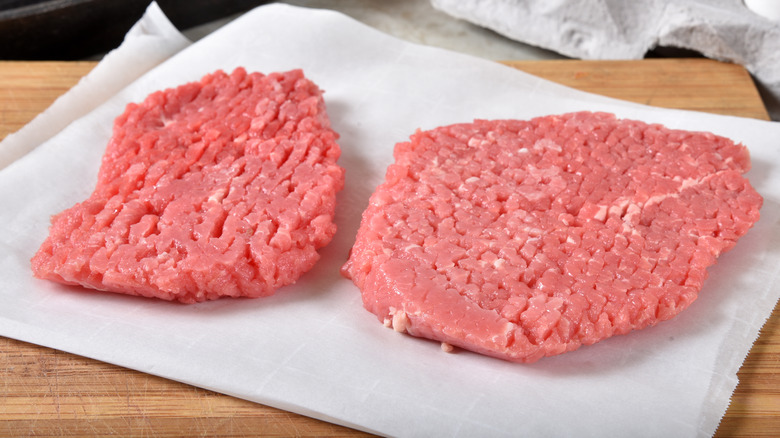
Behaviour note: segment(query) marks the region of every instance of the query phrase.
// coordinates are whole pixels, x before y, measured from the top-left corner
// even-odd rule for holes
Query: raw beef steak
[[[618,120],[611,114],[582,112],[525,121],[505,120],[452,125],[414,134],[409,142],[399,143],[385,179],[372,196],[344,271],[361,290],[365,307],[394,329],[418,336],[513,361],[532,362],[672,318],[695,300],[710,265],[757,221],[762,200],[742,175],[750,166],[746,148],[712,134],[672,130],[636,121]]]
[[[343,187],[344,172],[336,163],[340,153],[335,132],[331,129],[320,90],[298,70],[267,75],[237,69],[230,75],[220,71],[204,76],[202,80],[151,94],[140,104],[130,104],[117,120],[101,165],[96,188],[87,200],[53,217],[49,236],[31,261],[36,277],[102,290],[193,303],[225,296],[259,297],[272,294],[277,288],[294,282],[318,260],[317,249],[329,243],[336,229],[333,221],[336,192]]]

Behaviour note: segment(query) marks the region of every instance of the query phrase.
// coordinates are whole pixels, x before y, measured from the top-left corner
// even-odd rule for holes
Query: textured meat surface
[[[115,120],[114,131],[102,161],[95,190],[88,199],[53,217],[49,236],[32,260],[33,272],[37,277],[96,289],[194,303],[226,296],[258,297],[272,294],[277,288],[294,282],[318,260],[317,249],[329,243],[336,230],[333,221],[336,192],[343,187],[344,172],[336,163],[340,153],[335,132],[331,129],[320,90],[298,70],[267,75],[237,69],[230,74],[218,71],[195,82],[151,94],[140,104],[132,104]]]
[[[742,175],[750,167],[747,149],[712,134],[672,130],[636,121],[618,120],[612,114],[582,112],[523,121],[479,121],[415,133],[409,142],[396,144],[395,163],[389,166],[385,180],[371,197],[349,259],[342,270],[361,290],[365,307],[394,329],[511,361],[532,362],[672,318],[696,300],[709,266],[758,220],[762,199]]]

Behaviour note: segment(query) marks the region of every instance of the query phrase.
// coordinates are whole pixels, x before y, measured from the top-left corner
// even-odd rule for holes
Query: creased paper
[[[167,18],[157,4],[153,1],[147,9],[146,13],[128,32],[122,44],[116,49],[106,55],[101,62],[68,93],[62,96],[44,113],[42,113],[20,130],[8,136],[4,139],[0,148],[0,169],[50,138],[61,130],[73,120],[86,114],[141,75],[190,44],[178,31]]]
[[[492,62],[404,42],[373,30],[337,13],[270,4],[253,10],[165,61],[47,141],[0,171],[0,248],[0,335],[48,346],[359,429],[392,436],[707,436],[714,432],[737,382],[736,372],[778,299],[780,192],[780,127],[777,123],[646,107],[574,91]],[[362,308],[359,291],[337,272],[347,256],[369,195],[392,160],[392,146],[417,130],[480,118],[525,118],[577,110],[611,111],[621,117],[663,123],[670,127],[712,131],[745,143],[751,150],[754,165],[748,176],[765,199],[761,220],[712,270],[698,301],[674,320],[530,365],[513,364],[463,351],[444,354],[436,343],[404,336],[389,330]],[[275,296],[256,300],[226,300],[185,305],[84,290],[32,279],[28,260],[46,236],[49,216],[86,198],[94,186],[100,158],[111,133],[112,122],[128,102],[141,100],[151,91],[197,79],[218,68],[229,70],[239,66],[265,73],[300,68],[323,89],[334,129],[341,134],[341,165],[346,168],[346,188],[338,195],[337,236],[322,252],[322,260],[296,284],[279,290]]]

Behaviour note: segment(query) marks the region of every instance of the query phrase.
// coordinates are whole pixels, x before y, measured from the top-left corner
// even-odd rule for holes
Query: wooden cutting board
[[[0,436],[58,435],[177,436],[367,436],[357,431],[63,352],[0,337]],[[703,59],[655,59],[638,61],[514,61],[507,64],[536,75],[579,89],[645,104],[741,116],[767,120],[768,116],[750,77],[742,67]],[[778,304],[738,374],[740,382],[717,432],[717,437],[780,437],[780,308]],[[94,62],[0,62],[0,139],[19,129],[93,68]]]

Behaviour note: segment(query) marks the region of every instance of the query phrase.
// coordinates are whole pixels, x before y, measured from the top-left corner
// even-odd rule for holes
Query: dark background
[[[0,60],[74,60],[88,58],[111,50],[121,43],[125,34],[141,17],[152,0],[0,0]],[[258,0],[157,0],[158,5],[178,29],[185,29],[245,11],[266,2]]]

